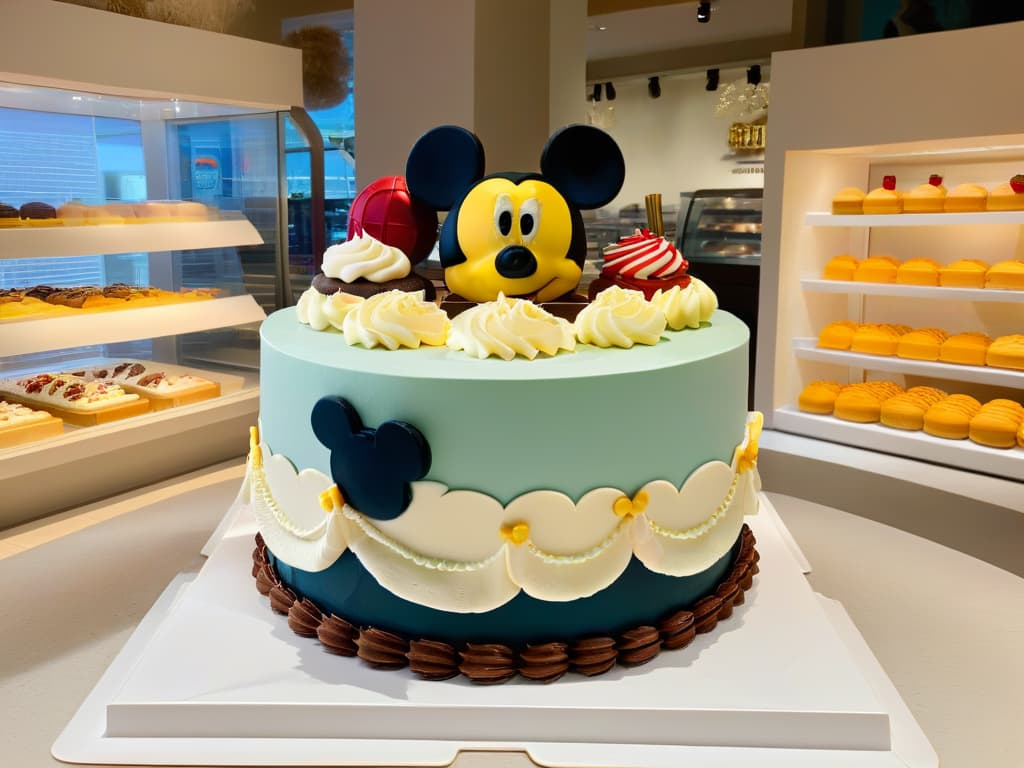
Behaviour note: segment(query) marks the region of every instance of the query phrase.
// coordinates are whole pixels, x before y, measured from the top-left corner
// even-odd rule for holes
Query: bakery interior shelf
[[[240,214],[216,220],[191,222],[159,222],[139,224],[119,224],[0,228],[0,259],[52,257],[170,251],[228,247],[263,244],[263,240],[258,231],[244,216]]]
[[[926,299],[936,299],[952,301],[1024,303],[1024,290],[1008,290],[977,288],[961,288],[847,281],[831,280],[816,278],[801,278],[801,286],[805,292],[891,296]]]
[[[803,413],[792,406],[775,409],[773,425],[776,429],[883,452],[908,456],[925,461],[953,466],[977,472],[1015,479],[1024,478],[1024,448],[1001,449],[980,445],[969,440],[954,440],[936,437],[921,431],[906,431],[875,424],[864,424],[846,421],[830,416]]]
[[[998,224],[1024,224],[1024,211],[982,211],[984,212],[942,213],[836,215],[825,212],[808,212],[805,216],[805,223],[810,226],[821,227],[893,227]]]
[[[0,357],[21,355],[85,345],[107,344],[202,331],[262,321],[267,315],[250,294],[226,298],[211,299],[135,309],[85,313],[80,316],[67,315],[4,322],[0,324]]]
[[[934,378],[1024,389],[1024,371],[981,366],[962,365],[915,360],[893,356],[874,355],[838,350],[818,348],[816,338],[794,338],[793,349],[796,358],[871,370],[910,374]]]

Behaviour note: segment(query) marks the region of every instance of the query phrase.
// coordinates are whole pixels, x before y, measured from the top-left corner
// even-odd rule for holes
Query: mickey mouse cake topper
[[[412,195],[434,209],[450,211],[440,233],[439,254],[447,288],[472,302],[494,301],[499,294],[542,302],[550,301],[573,291],[579,282],[586,254],[586,239],[580,210],[598,208],[610,202],[619,192],[626,172],[621,152],[611,136],[590,125],[570,125],[553,133],[541,154],[541,173],[506,172],[484,175],[484,148],[475,134],[456,126],[441,126],[428,132],[411,148],[405,175]]]

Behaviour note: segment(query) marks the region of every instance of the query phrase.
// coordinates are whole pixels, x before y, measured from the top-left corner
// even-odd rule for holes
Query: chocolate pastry
[[[103,288],[103,295],[108,298],[119,298],[128,299],[132,294],[134,290],[133,287],[123,283],[115,283]]]
[[[25,292],[20,289],[0,289],[0,304],[11,302],[19,302],[25,297]]]
[[[34,298],[45,301],[49,295],[60,290],[60,289],[45,285],[38,285],[26,290],[24,295],[28,297]]]
[[[424,299],[432,302],[437,294],[431,281],[417,274],[412,273],[405,277],[380,283],[375,283],[361,278],[351,283],[347,283],[339,279],[326,276],[322,272],[313,277],[312,286],[317,292],[328,296],[340,291],[365,298],[392,290],[400,290],[406,292],[413,292],[421,290],[425,292]]]
[[[11,206],[0,202],[0,219],[16,219],[20,218],[19,215],[18,210]]]
[[[102,291],[94,287],[80,287],[54,291],[45,298],[48,304],[61,305],[76,308],[81,308],[89,297],[102,295]]]
[[[29,202],[22,205],[19,211],[21,218],[28,219],[56,219],[56,211],[54,207],[44,202]]]

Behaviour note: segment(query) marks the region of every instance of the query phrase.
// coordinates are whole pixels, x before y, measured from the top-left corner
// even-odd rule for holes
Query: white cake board
[[[195,580],[176,579],[148,614],[53,747],[53,756],[66,762],[178,765],[449,765],[461,751],[525,751],[540,765],[565,766],[801,766],[938,766],[938,759],[840,605],[812,593],[770,504],[762,497],[766,514],[752,518],[763,566],[745,603],[711,633],[699,636],[688,648],[661,654],[651,664],[590,679],[569,675],[548,686],[518,680],[491,688],[458,681],[426,682],[407,672],[375,672],[357,660],[326,655],[315,640],[297,637],[256,591],[250,572],[253,524],[243,510]]]

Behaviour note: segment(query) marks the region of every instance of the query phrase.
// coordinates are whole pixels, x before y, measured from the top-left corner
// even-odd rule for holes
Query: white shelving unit
[[[913,360],[817,348],[817,336],[828,323],[842,320],[940,328],[949,333],[981,332],[993,337],[1024,332],[1024,291],[936,287],[821,280],[827,261],[844,252],[859,259],[886,254],[900,261],[927,256],[943,266],[968,257],[989,263],[1024,258],[1019,243],[1024,241],[1024,211],[869,215],[834,215],[829,212],[832,196],[845,186],[869,190],[882,186],[884,176],[895,176],[897,190],[908,191],[937,173],[948,190],[966,182],[992,189],[1024,170],[1024,102],[993,98],[958,72],[955,62],[977,56],[1003,58],[1002,47],[1024,32],[1024,23],[907,39],[782,53],[773,57],[773,139],[767,150],[759,355],[755,407],[765,412],[768,428],[1020,481],[1024,480],[1024,448],[998,449],[832,418],[801,413],[795,405],[802,389],[814,380],[833,380],[842,384],[890,378],[905,386],[931,383],[951,393],[971,394],[982,403],[1001,396],[1024,403],[1024,371]],[[838,108],[837,94],[854,109]]]
[[[171,251],[256,245],[263,244],[263,239],[255,228],[244,216],[218,220],[174,223],[168,222],[152,223],[0,228],[0,259],[12,259]]]
[[[804,292],[830,293],[835,294],[887,296],[950,301],[1016,303],[1024,304],[1024,290],[1010,290],[943,287],[828,280],[819,278],[803,277],[799,282]]]

